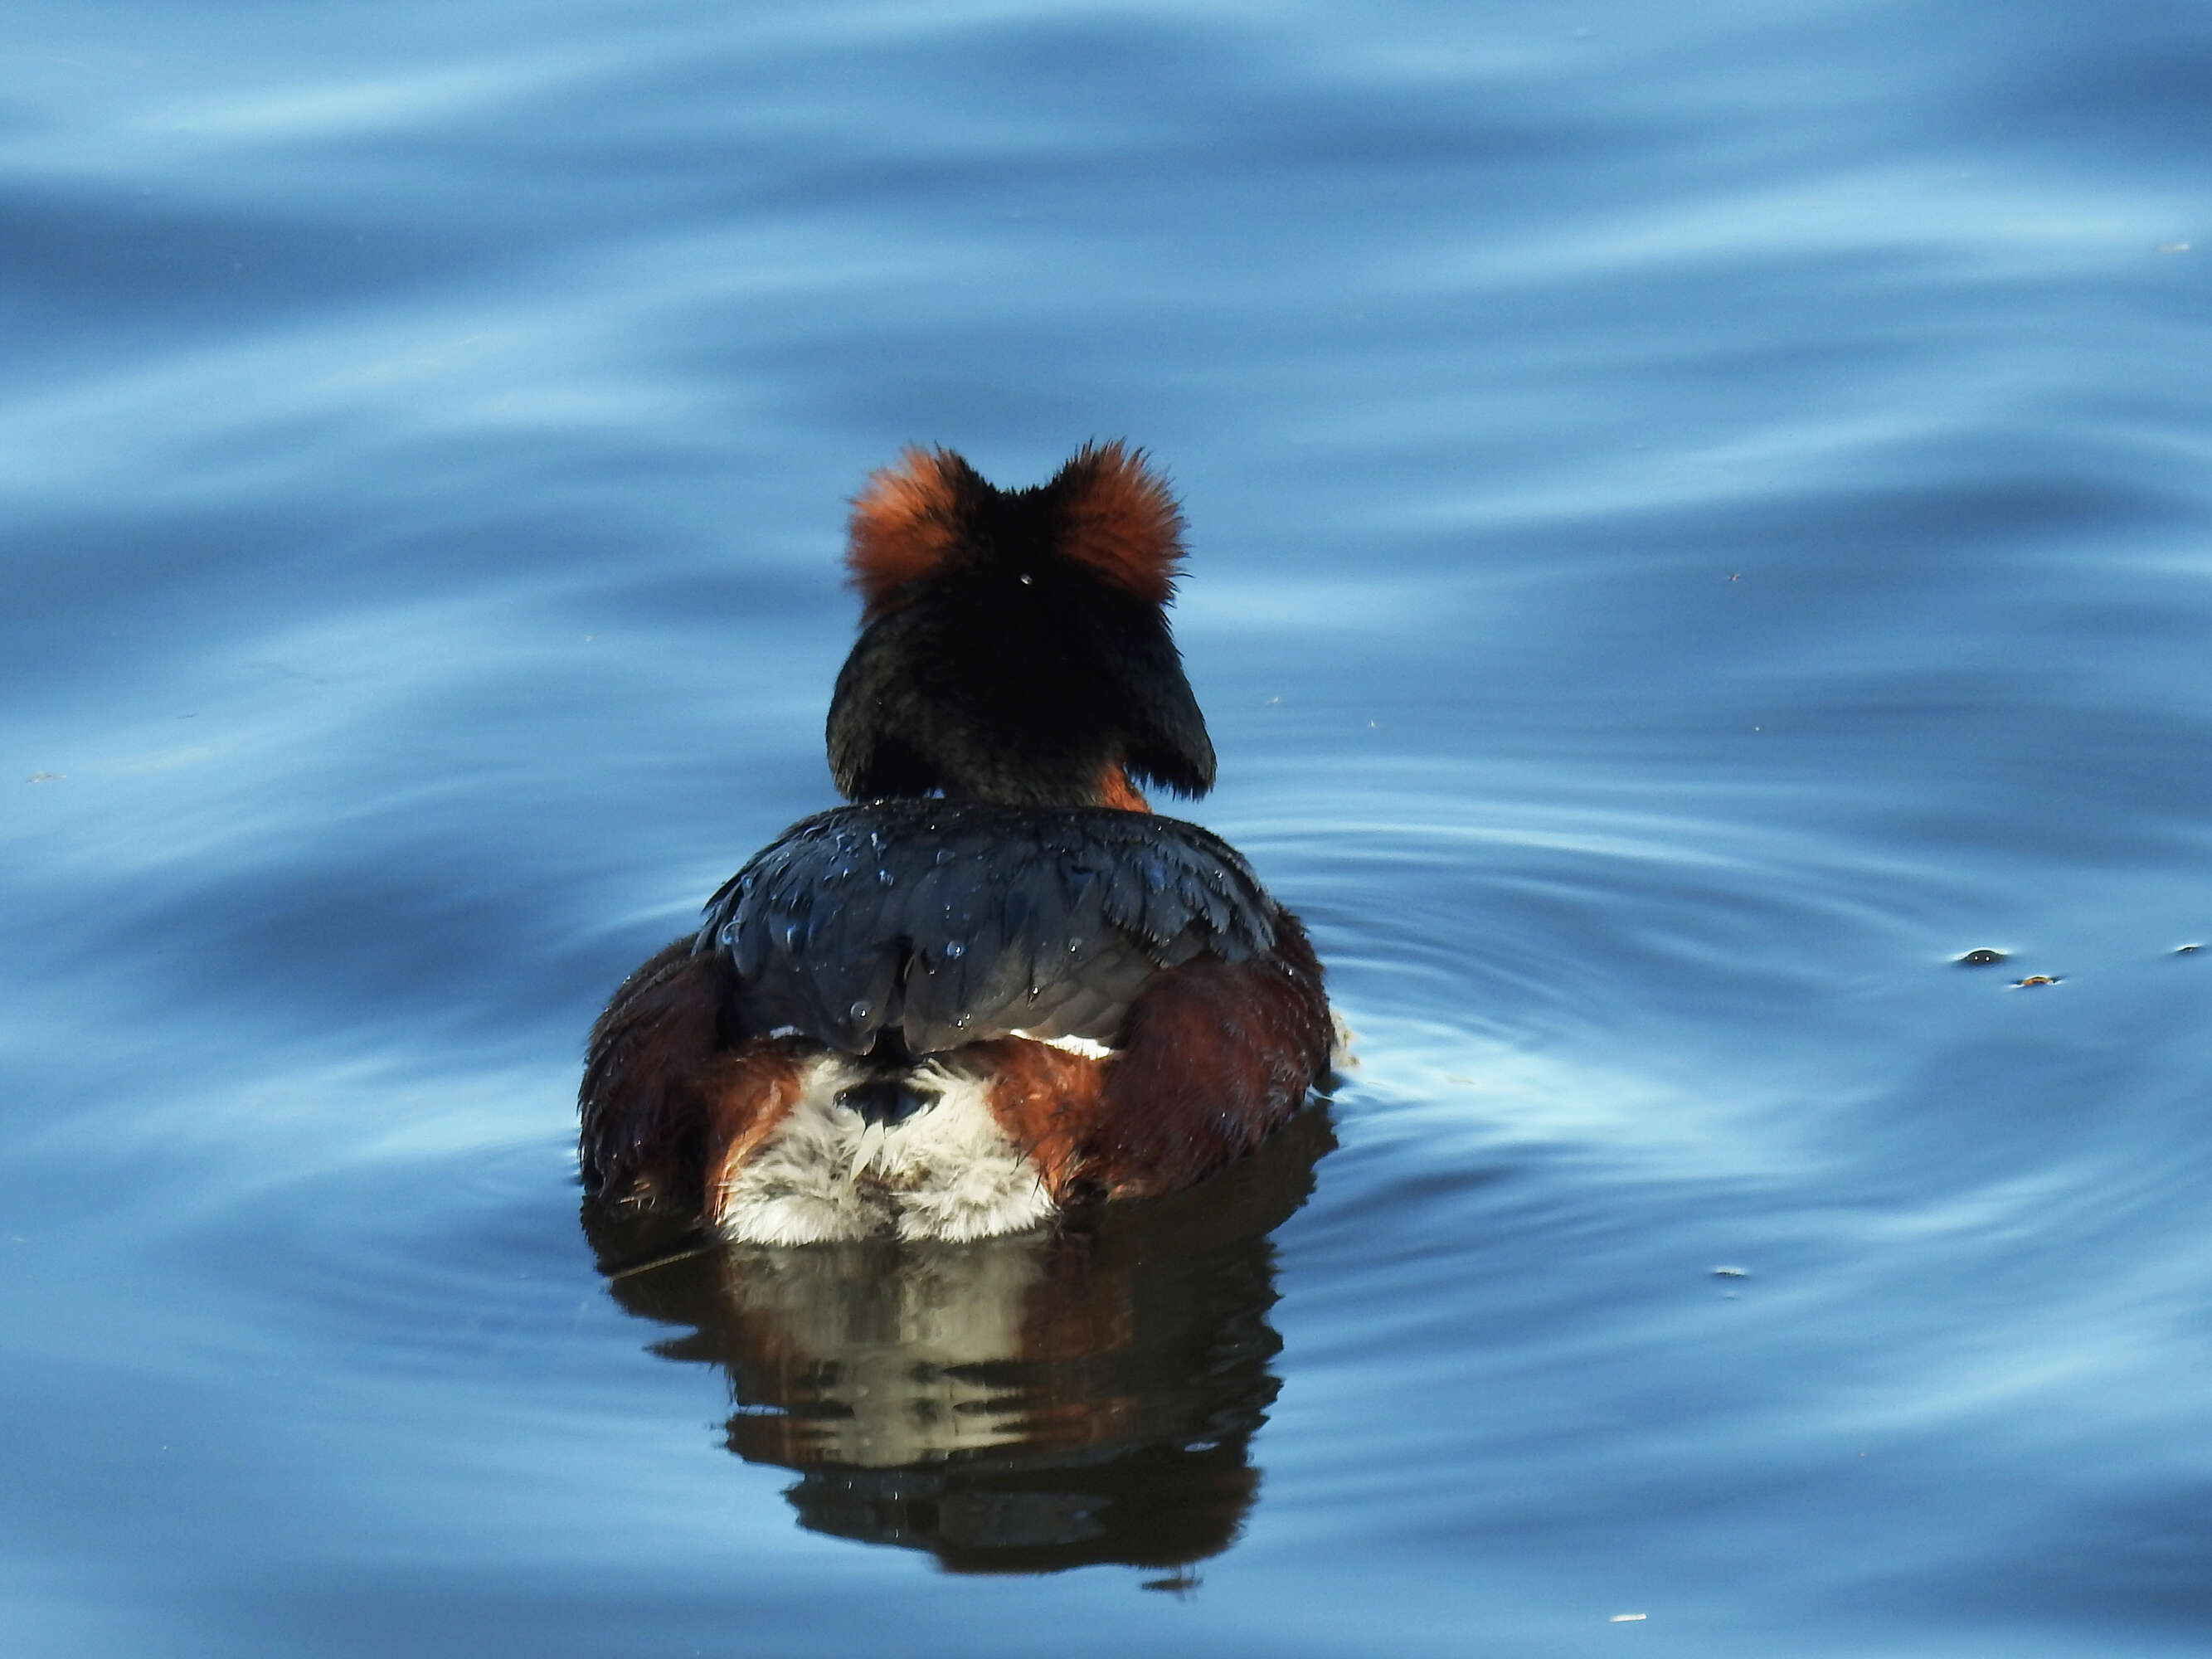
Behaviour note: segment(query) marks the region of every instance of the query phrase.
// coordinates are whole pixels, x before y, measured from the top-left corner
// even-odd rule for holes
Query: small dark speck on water
[[[2203,944],[2191,943],[2179,946],[2173,953],[2177,955],[2185,955],[2201,952],[2203,948]]]
[[[1713,1267],[1711,1271],[1711,1276],[1720,1279],[1747,1279],[1749,1275],[1748,1270],[1738,1266],[1723,1265]]]

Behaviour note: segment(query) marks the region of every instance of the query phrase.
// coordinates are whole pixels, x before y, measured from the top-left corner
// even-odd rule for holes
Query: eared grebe
[[[1252,1147],[1303,1104],[1328,1065],[1334,1032],[1320,967],[1298,921],[1270,899],[1237,852],[1202,828],[1152,814],[1135,780],[1196,797],[1213,784],[1215,757],[1164,617],[1182,554],[1177,503],[1137,452],[1087,446],[1043,486],[1002,493],[950,451],[915,452],[871,480],[851,514],[849,571],[864,604],[860,635],[838,677],[826,730],[833,781],[852,804],[801,821],[754,858],[711,900],[699,933],[671,944],[625,981],[593,1029],[580,1092],[582,1179],[602,1200],[689,1211],[731,1239],[785,1244],[877,1236],[960,1240],[1026,1231],[1079,1204],[1184,1188]]]

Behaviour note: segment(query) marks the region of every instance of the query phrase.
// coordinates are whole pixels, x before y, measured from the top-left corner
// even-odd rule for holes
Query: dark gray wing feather
[[[839,809],[802,822],[752,860],[711,902],[696,949],[726,951],[738,974],[737,1018],[748,1031],[795,1030],[832,1048],[866,1054],[888,1032],[919,1055],[1012,1033],[1115,1041],[1130,1006],[1156,974],[1206,953],[1239,963],[1273,946],[1277,910],[1239,854],[1206,830],[1176,820],[1110,809],[1028,807],[921,799],[885,801]]]

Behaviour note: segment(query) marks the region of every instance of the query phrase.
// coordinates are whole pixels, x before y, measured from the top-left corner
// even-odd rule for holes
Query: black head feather
[[[1164,484],[1135,457],[1112,445],[1082,451],[1047,485],[1000,492],[951,452],[910,453],[903,467],[878,476],[854,507],[851,565],[866,604],[862,633],[839,677],[827,726],[830,765],[839,791],[853,799],[932,794],[1036,805],[1097,803],[1117,773],[1197,797],[1214,782],[1214,753],[1164,614],[1182,554],[1179,515]]]

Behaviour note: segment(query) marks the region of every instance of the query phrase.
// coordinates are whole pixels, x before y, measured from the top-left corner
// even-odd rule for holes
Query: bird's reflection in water
[[[1275,1298],[1270,1233],[1310,1192],[1316,1160],[1334,1145],[1324,1105],[1304,1112],[1244,1164],[1173,1198],[1110,1207],[1053,1236],[964,1244],[684,1248],[637,1224],[586,1210],[586,1225],[618,1303],[638,1316],[691,1328],[655,1346],[665,1358],[721,1365],[734,1398],[726,1444],[740,1457],[799,1472],[787,1494],[805,1528],[851,1539],[929,1551],[956,1572],[1037,1572],[1108,1562],[1179,1570],[1232,1543],[1260,1484],[1248,1448],[1279,1386],[1268,1367],[1281,1343],[1266,1317]]]

